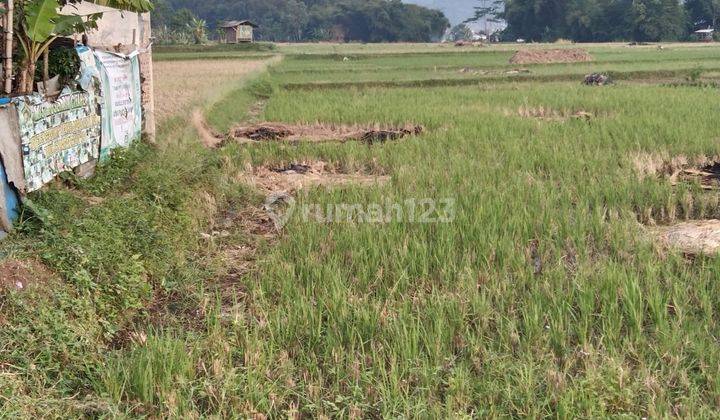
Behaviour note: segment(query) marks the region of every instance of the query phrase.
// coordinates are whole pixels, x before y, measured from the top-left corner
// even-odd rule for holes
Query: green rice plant
[[[709,89],[683,89],[660,84],[681,79],[698,64],[705,70],[717,67],[718,49],[712,46],[671,45],[662,51],[613,45],[588,45],[594,63],[532,65],[527,79],[505,74],[514,45],[462,52],[450,46],[279,45],[278,49],[289,56],[252,85],[238,86],[205,112],[209,124],[220,133],[251,119],[282,122],[378,125],[421,124],[423,134],[371,146],[362,143],[262,142],[205,149],[182,117],[171,118],[162,128],[157,149],[133,148],[90,181],[74,181],[31,197],[50,216],[45,223],[28,215],[23,228],[0,249],[15,256],[36,252],[58,277],[54,286],[29,295],[14,293],[0,302],[0,357],[18,368],[0,376],[0,410],[11,415],[56,414],[43,403],[59,401],[72,415],[145,417],[287,417],[716,417],[718,393],[717,256],[688,257],[652,242],[651,225],[718,216],[718,195],[695,182],[672,184],[673,163],[717,156],[716,93]],[[241,225],[253,222],[264,196],[244,181],[248,167],[322,160],[343,171],[390,175],[390,182],[378,186],[309,187],[296,194],[296,205],[325,209],[344,204],[366,206],[427,198],[455,200],[455,218],[447,223],[420,223],[392,218],[384,222],[304,220],[298,211],[275,237],[258,238]],[[620,81],[613,87],[583,86],[579,77],[598,68],[613,72]],[[458,72],[465,67],[491,72],[485,76]],[[291,84],[312,85],[312,89],[286,89]]]
[[[185,405],[189,399],[187,395],[183,395],[187,390],[189,384],[195,377],[195,360],[186,343],[168,334],[158,333],[151,333],[146,336],[138,335],[139,342],[131,351],[108,357],[104,366],[94,387],[99,394],[109,397],[112,401],[126,401],[131,405],[140,404],[150,408],[164,406],[169,414],[179,416],[187,414],[189,407]]]

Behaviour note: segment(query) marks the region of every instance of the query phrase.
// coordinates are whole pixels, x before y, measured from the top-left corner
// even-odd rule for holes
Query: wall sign
[[[105,52],[95,51],[101,82],[101,89],[103,97],[102,120],[101,161],[109,157],[111,150],[120,147],[127,147],[141,136],[142,123],[141,96],[141,87],[138,55],[134,54],[127,56]]]
[[[23,161],[27,192],[35,191],[53,179],[59,173],[71,170],[80,165],[99,157],[101,129],[101,120],[98,110],[96,96],[91,92],[62,93],[55,102],[48,102],[40,95],[25,96],[13,100],[17,108],[19,120]]]

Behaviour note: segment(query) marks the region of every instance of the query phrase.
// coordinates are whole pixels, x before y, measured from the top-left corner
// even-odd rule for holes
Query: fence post
[[[140,65],[140,72],[142,96],[143,120],[143,133],[148,142],[154,144],[156,140],[156,129],[155,110],[154,91],[153,68],[151,37],[151,21],[150,13],[138,13],[140,33],[139,47],[144,51],[139,55]]]
[[[4,86],[5,94],[12,94],[13,65],[12,52],[13,52],[14,22],[14,0],[7,0],[6,3],[5,30],[5,40],[3,72],[5,81]]]

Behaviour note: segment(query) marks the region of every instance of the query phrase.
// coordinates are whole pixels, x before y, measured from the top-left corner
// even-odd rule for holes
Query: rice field
[[[156,60],[154,64],[155,80],[156,117],[161,124],[168,118],[180,114],[190,115],[192,108],[205,106],[206,102],[213,102],[224,96],[227,92],[237,87],[241,81],[254,73],[262,71],[271,62],[278,58],[268,58],[240,60],[229,59],[207,60]]]
[[[281,59],[157,61],[157,87],[163,118],[159,141],[168,147],[137,146],[102,170],[96,179],[54,186],[32,198],[40,214],[27,216],[21,230],[0,246],[2,256],[41,263],[52,275],[51,286],[0,295],[0,410],[6,416],[293,418],[478,418],[717,417],[720,406],[720,308],[719,261],[716,255],[689,255],[654,240],[652,229],[688,220],[720,219],[720,193],[692,179],[677,182],[672,173],[692,162],[712,163],[720,153],[718,124],[720,48],[692,44],[638,47],[616,44],[583,46],[595,58],[591,63],[510,65],[513,46],[459,48],[443,45],[279,45]],[[420,126],[423,132],[388,141],[283,141],[282,136],[241,143],[233,139],[233,127],[261,122],[283,123],[287,126],[389,127]],[[286,176],[302,180],[304,175],[348,182],[309,182],[292,190],[281,210],[258,187]],[[184,111],[201,105],[208,129],[223,137],[218,148],[205,148]],[[617,82],[603,87],[582,85],[585,73],[609,72]]]

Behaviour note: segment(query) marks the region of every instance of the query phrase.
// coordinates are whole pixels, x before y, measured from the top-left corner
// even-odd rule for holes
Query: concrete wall
[[[61,13],[67,15],[76,15],[85,16],[97,13],[103,13],[103,17],[98,21],[98,29],[88,33],[88,46],[93,47],[101,48],[111,51],[115,51],[117,46],[121,45],[125,47],[136,46],[143,48],[148,45],[140,45],[143,21],[143,17],[136,13],[123,11],[93,4],[84,2],[76,5],[68,5],[63,8]]]
[[[150,13],[141,14],[119,10],[84,2],[76,5],[70,4],[61,9],[61,14],[86,16],[102,12],[102,17],[98,22],[98,29],[88,32],[88,46],[102,50],[128,54],[138,49],[142,52],[139,57],[142,86],[143,124],[143,134],[149,142],[154,143],[156,133],[154,111],[153,67],[151,45],[151,20]],[[77,35],[79,41],[81,36]]]

